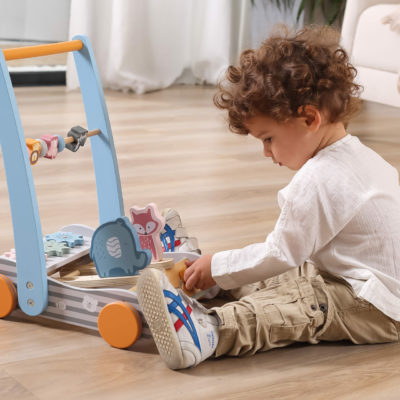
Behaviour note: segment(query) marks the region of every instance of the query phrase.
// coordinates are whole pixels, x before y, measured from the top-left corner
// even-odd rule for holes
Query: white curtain
[[[142,93],[167,87],[175,83],[206,83],[215,84],[226,67],[236,61],[241,51],[251,45],[251,32],[250,25],[252,5],[250,0],[71,0],[70,37],[79,34],[87,35],[90,39],[93,47],[103,86],[109,88]],[[67,88],[72,89],[79,87],[76,71],[71,55],[68,60],[67,79]]]
[[[303,12],[297,21],[297,14],[300,6],[301,0],[294,0],[292,7],[285,7],[281,1],[281,7],[277,7],[276,1],[268,0],[253,0],[254,5],[251,10],[251,47],[258,48],[261,44],[271,33],[277,24],[284,24],[291,28],[296,28],[303,26],[304,16]]]

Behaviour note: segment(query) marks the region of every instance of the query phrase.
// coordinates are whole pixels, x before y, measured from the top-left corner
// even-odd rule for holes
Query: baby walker
[[[88,37],[76,36],[71,41],[37,46],[31,46],[0,51],[0,119],[2,123],[0,130],[0,140],[6,174],[14,236],[15,252],[10,251],[0,257],[0,318],[5,318],[13,312],[18,304],[21,311],[30,316],[40,316],[99,331],[104,340],[114,347],[123,348],[130,347],[139,337],[150,338],[150,331],[140,312],[135,289],[138,271],[147,266],[151,259],[150,250],[140,249],[137,232],[125,217],[118,166],[105,100],[93,52]],[[73,51],[87,120],[88,129],[73,127],[67,137],[44,135],[39,139],[25,139],[6,60],[41,56]],[[62,227],[59,232],[43,237],[31,167],[37,162],[39,157],[53,158],[66,147],[76,152],[90,136],[96,183],[100,225],[97,230],[83,225],[76,224]],[[153,259],[152,267],[163,268],[176,285],[182,285],[179,275],[185,267],[184,259],[195,260],[199,255],[195,253],[164,252],[159,261]],[[138,246],[134,253],[126,255],[124,245],[127,240]],[[141,262],[140,267],[131,267],[132,254]],[[102,263],[107,265],[108,271],[100,271]]]

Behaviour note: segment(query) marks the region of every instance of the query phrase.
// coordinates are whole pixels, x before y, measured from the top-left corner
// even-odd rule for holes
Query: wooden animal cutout
[[[141,248],[138,236],[127,217],[121,217],[114,220],[100,225],[93,234],[90,252],[90,257],[94,262],[97,272],[100,277],[109,277],[137,275],[141,269],[144,269],[151,261],[151,251]]]
[[[160,214],[157,207],[154,203],[150,203],[145,208],[141,208],[134,206],[130,208],[131,222],[138,234],[141,246],[151,251],[153,256],[153,260],[162,260],[163,256],[163,251],[160,237],[160,233],[164,227],[165,223],[165,219]]]

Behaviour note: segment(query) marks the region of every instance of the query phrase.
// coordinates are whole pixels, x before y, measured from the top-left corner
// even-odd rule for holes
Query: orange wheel
[[[6,317],[16,308],[17,302],[17,292],[15,287],[11,280],[7,276],[0,274],[0,318]]]
[[[126,302],[119,301],[106,305],[100,312],[98,318],[98,329],[103,339],[112,346],[118,348],[127,348],[134,344],[136,340],[140,337],[142,329],[142,320],[137,310],[130,304]]]

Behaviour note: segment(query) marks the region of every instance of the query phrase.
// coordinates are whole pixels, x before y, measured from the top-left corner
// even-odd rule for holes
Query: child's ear
[[[304,122],[309,130],[312,131],[317,131],[319,128],[321,124],[322,117],[320,112],[315,106],[311,105],[306,105],[304,106],[300,106],[298,109],[299,116],[304,119]]]

